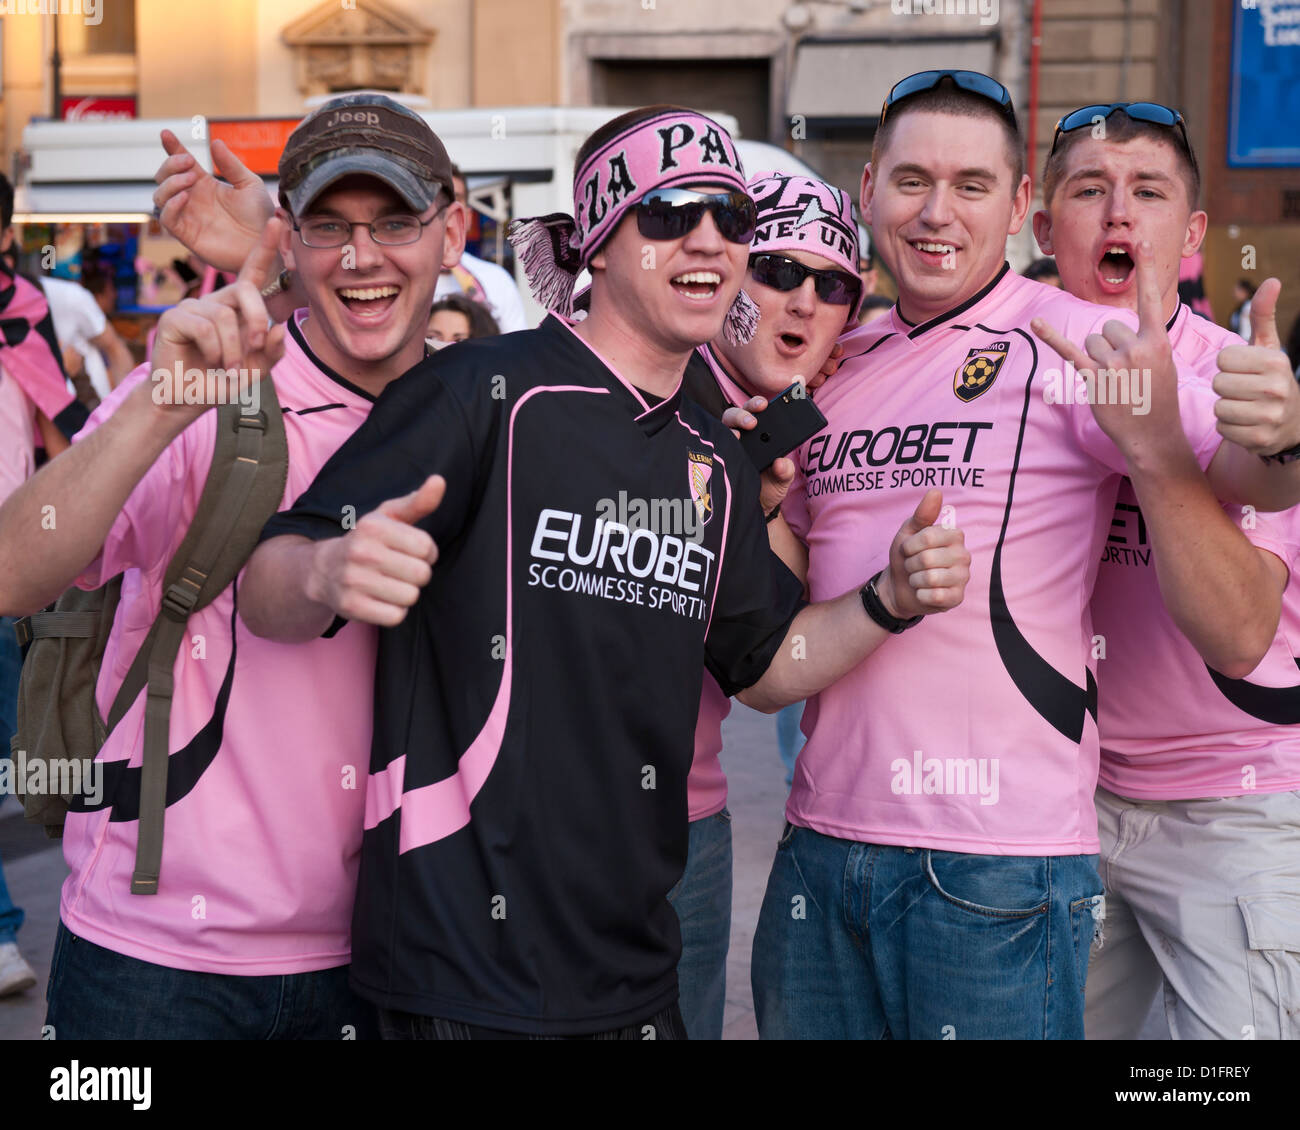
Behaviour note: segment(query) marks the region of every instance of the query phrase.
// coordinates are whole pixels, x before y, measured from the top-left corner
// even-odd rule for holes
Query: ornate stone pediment
[[[285,27],[280,36],[296,57],[299,90],[306,96],[362,88],[426,95],[426,55],[435,33],[403,13],[378,0],[328,0]]]

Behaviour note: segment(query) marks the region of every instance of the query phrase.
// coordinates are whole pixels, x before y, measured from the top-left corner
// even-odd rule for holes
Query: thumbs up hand
[[[970,555],[964,544],[964,534],[959,528],[936,525],[942,511],[942,492],[932,488],[924,496],[913,514],[901,526],[891,545],[889,568],[882,573],[876,587],[881,600],[890,613],[901,619],[949,610],[961,603],[969,577]]]
[[[1230,346],[1220,351],[1217,360],[1219,371],[1212,382],[1219,399],[1215,406],[1219,434],[1256,455],[1272,455],[1300,444],[1300,389],[1287,356],[1281,348],[1276,326],[1276,306],[1281,287],[1278,279],[1270,278],[1259,287],[1251,303],[1251,344]]]
[[[388,501],[360,519],[355,527],[341,537],[317,541],[306,588],[310,599],[326,605],[345,618],[392,628],[401,623],[430,579],[439,553],[435,541],[418,523],[438,509],[445,495],[446,481],[436,474],[411,493]]]

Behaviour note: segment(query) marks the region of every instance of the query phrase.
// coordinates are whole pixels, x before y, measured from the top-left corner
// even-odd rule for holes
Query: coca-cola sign
[[[128,120],[136,118],[136,98],[132,96],[65,96],[61,99],[60,116],[64,121],[79,122]]]

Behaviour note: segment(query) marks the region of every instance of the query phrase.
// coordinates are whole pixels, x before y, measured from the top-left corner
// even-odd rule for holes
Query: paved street
[[[725,725],[723,762],[730,782],[729,807],[733,816],[735,874],[731,949],[729,959],[724,1037],[731,1040],[757,1038],[749,978],[750,948],[775,843],[782,827],[785,791],[775,738],[775,720],[737,704]],[[0,1039],[39,1038],[44,1012],[44,993],[57,922],[58,892],[66,871],[58,841],[47,840],[42,830],[25,824],[12,797],[0,809],[0,854],[13,901],[27,912],[18,940],[24,954],[41,979],[38,987],[26,993],[0,999]]]

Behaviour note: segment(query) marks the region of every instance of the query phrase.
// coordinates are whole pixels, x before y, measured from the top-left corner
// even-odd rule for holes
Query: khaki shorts
[[[1300,1039],[1300,791],[1223,798],[1156,802],[1126,800],[1099,788],[1096,795],[1100,842],[1099,871],[1106,890],[1105,928],[1100,943],[1094,942],[1086,985],[1085,1031],[1089,1039]]]

